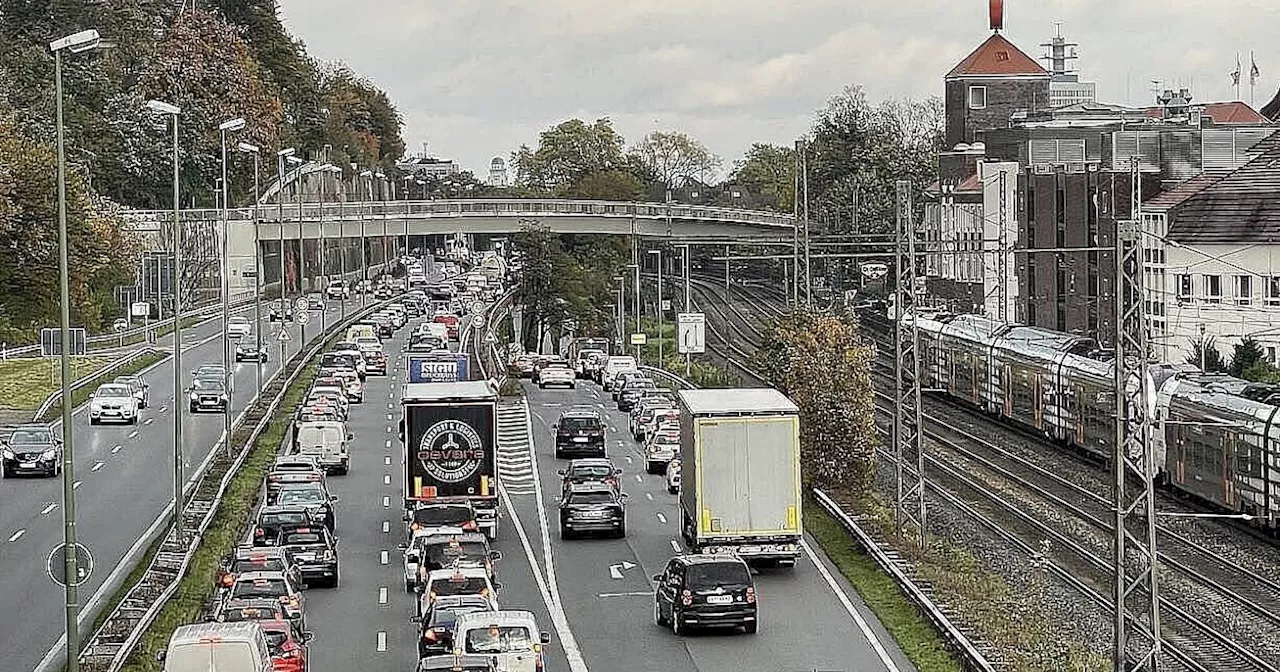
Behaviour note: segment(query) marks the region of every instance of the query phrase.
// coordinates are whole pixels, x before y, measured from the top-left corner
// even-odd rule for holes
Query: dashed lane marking
[[[389,496],[385,496],[384,495],[382,504],[384,508],[389,508],[390,504],[390,498]]]
[[[82,482],[83,481],[75,481],[73,484],[73,490],[77,489],[81,486]]]
[[[383,549],[380,553],[380,564],[387,565],[389,561],[389,552]]]
[[[378,602],[380,605],[384,605],[388,604],[388,592],[389,592],[387,587],[379,587],[378,592]]]
[[[651,493],[647,492],[645,494],[647,500],[652,501],[653,501],[653,497]]]
[[[383,483],[385,485],[391,485],[391,479],[390,475],[386,474],[384,474]]]
[[[116,454],[122,449],[122,445],[117,444],[113,447],[110,452],[112,455]]]
[[[392,458],[388,455],[389,456],[384,456],[384,465],[388,466],[392,464],[391,459]]]
[[[674,552],[678,553],[682,550],[678,542],[674,539],[669,539],[670,545]]]
[[[137,430],[133,430],[128,436],[129,440],[137,437],[139,433]]]
[[[154,422],[154,418],[149,418],[144,421],[144,425],[150,425]]]
[[[387,634],[383,631],[379,631],[377,634],[377,646],[376,650],[379,652],[387,652]]]
[[[385,443],[385,447],[389,449],[390,448],[392,443],[391,439],[387,439]]]
[[[657,512],[656,515],[657,518],[661,524],[667,524],[667,520],[664,514],[660,512]]]
[[[636,474],[635,476],[637,483],[643,483],[643,478],[640,474]]]
[[[389,521],[383,521],[382,524],[382,532],[385,533],[389,533],[390,529],[390,525]]]
[[[104,465],[103,461],[98,461],[92,466],[91,471],[96,472],[100,470]]]
[[[46,515],[52,511],[57,508],[57,504],[52,502],[47,504],[41,512],[42,515]]]
[[[166,405],[162,405],[158,410],[159,413],[163,413],[167,412],[168,406]]]
[[[25,534],[26,530],[24,529],[19,529],[10,536],[8,540],[10,542],[15,542],[21,538]]]

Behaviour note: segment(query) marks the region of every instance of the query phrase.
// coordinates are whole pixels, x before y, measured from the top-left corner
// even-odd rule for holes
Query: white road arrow
[[[619,580],[623,578],[622,570],[627,569],[631,569],[637,566],[636,564],[628,561],[623,561],[622,563],[609,565],[609,569],[610,575],[612,579]]]

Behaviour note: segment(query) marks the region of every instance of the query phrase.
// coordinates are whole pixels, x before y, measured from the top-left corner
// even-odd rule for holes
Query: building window
[[[1280,276],[1267,277],[1266,290],[1266,301],[1267,305],[1272,306],[1280,305]]]
[[[1252,289],[1251,276],[1245,275],[1237,275],[1235,278],[1235,285],[1236,303],[1239,305],[1250,305],[1252,300]]]
[[[1266,347],[1266,353],[1267,359],[1273,366],[1276,362],[1277,354],[1277,347]]]
[[[1215,304],[1221,303],[1222,295],[1221,275],[1204,275],[1204,299],[1206,303]]]
[[[974,85],[969,87],[968,91],[969,95],[969,109],[985,109],[987,106],[987,90],[985,86]]]
[[[1180,304],[1190,304],[1194,303],[1194,283],[1192,274],[1180,274],[1178,277],[1178,292],[1177,299]]]

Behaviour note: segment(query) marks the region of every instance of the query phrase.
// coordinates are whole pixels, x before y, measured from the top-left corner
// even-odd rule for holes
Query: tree
[[[622,201],[637,201],[642,195],[642,182],[633,174],[623,170],[608,170],[589,174],[565,189],[563,195],[568,198]]]
[[[791,398],[800,409],[802,474],[806,485],[840,489],[857,494],[870,487],[877,443],[874,421],[874,400],[870,377],[873,351],[860,340],[856,321],[844,317],[799,311],[776,321],[766,331],[763,348],[757,353],[756,364],[773,386]]]
[[[1246,336],[1233,347],[1233,353],[1227,370],[1230,375],[1255,382],[1270,382],[1276,378],[1279,373],[1267,358],[1264,349],[1258,341],[1251,336]]]
[[[791,213],[795,195],[795,153],[792,148],[755,142],[735,164],[730,180],[751,196],[754,201],[769,209]]]
[[[557,292],[557,278],[564,272],[563,253],[559,237],[547,227],[536,223],[525,224],[512,238],[513,250],[521,260],[519,295],[524,310],[523,333],[516,335],[527,350],[537,351],[542,335],[549,326],[562,324],[564,317],[563,301]]]
[[[1190,352],[1185,359],[1186,363],[1202,368],[1205,372],[1225,372],[1228,367],[1216,345],[1216,338],[1211,336],[1189,337]]]
[[[721,164],[720,159],[709,151],[702,143],[682,132],[670,132],[654,131],[642,138],[631,150],[632,155],[665,189],[673,189],[682,186],[691,180],[706,181],[707,173],[717,170]]]
[[[524,145],[512,155],[510,164],[514,170],[517,184],[533,187],[558,195],[566,194],[587,177],[595,174],[618,169],[626,165],[623,153],[624,139],[613,128],[609,118],[600,118],[590,125],[579,119],[568,120],[540,134],[537,150]]]

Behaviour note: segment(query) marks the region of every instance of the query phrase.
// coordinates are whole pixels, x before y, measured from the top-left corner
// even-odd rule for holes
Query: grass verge
[[[21,358],[0,361],[0,399],[5,409],[34,412],[61,383],[59,358]],[[102,356],[72,357],[72,378],[77,380],[111,362],[114,358]]]
[[[893,579],[882,571],[875,561],[863,551],[838,521],[827,514],[817,503],[810,499],[806,503],[804,513],[805,528],[871,609],[908,658],[920,672],[961,672],[963,669],[931,624],[907,598]]]
[[[131,334],[121,339],[100,342],[96,347],[90,346],[90,351],[97,349],[109,349],[142,343],[145,337],[145,332]],[[182,328],[186,329],[216,316],[187,316],[182,319]],[[172,333],[174,325],[170,322],[154,329],[158,339]],[[220,315],[217,316],[220,320]]]
[[[71,405],[73,409],[86,402],[92,392],[96,390],[98,386],[114,379],[118,376],[135,374],[144,369],[169,357],[169,353],[150,351],[136,358],[124,366],[111,372],[94,377],[85,385],[72,391]],[[50,422],[61,416],[63,405],[59,402],[50,407],[36,422]]]
[[[299,376],[288,388],[273,418],[258,438],[242,467],[232,478],[211,523],[193,557],[186,573],[172,597],[162,609],[123,669],[127,672],[159,672],[163,666],[155,660],[155,653],[165,647],[176,627],[199,621],[214,591],[214,576],[221,559],[235,547],[243,537],[249,516],[258,498],[263,480],[285,438],[288,425],[287,419],[303,398],[311,382],[317,364],[310,361]]]

